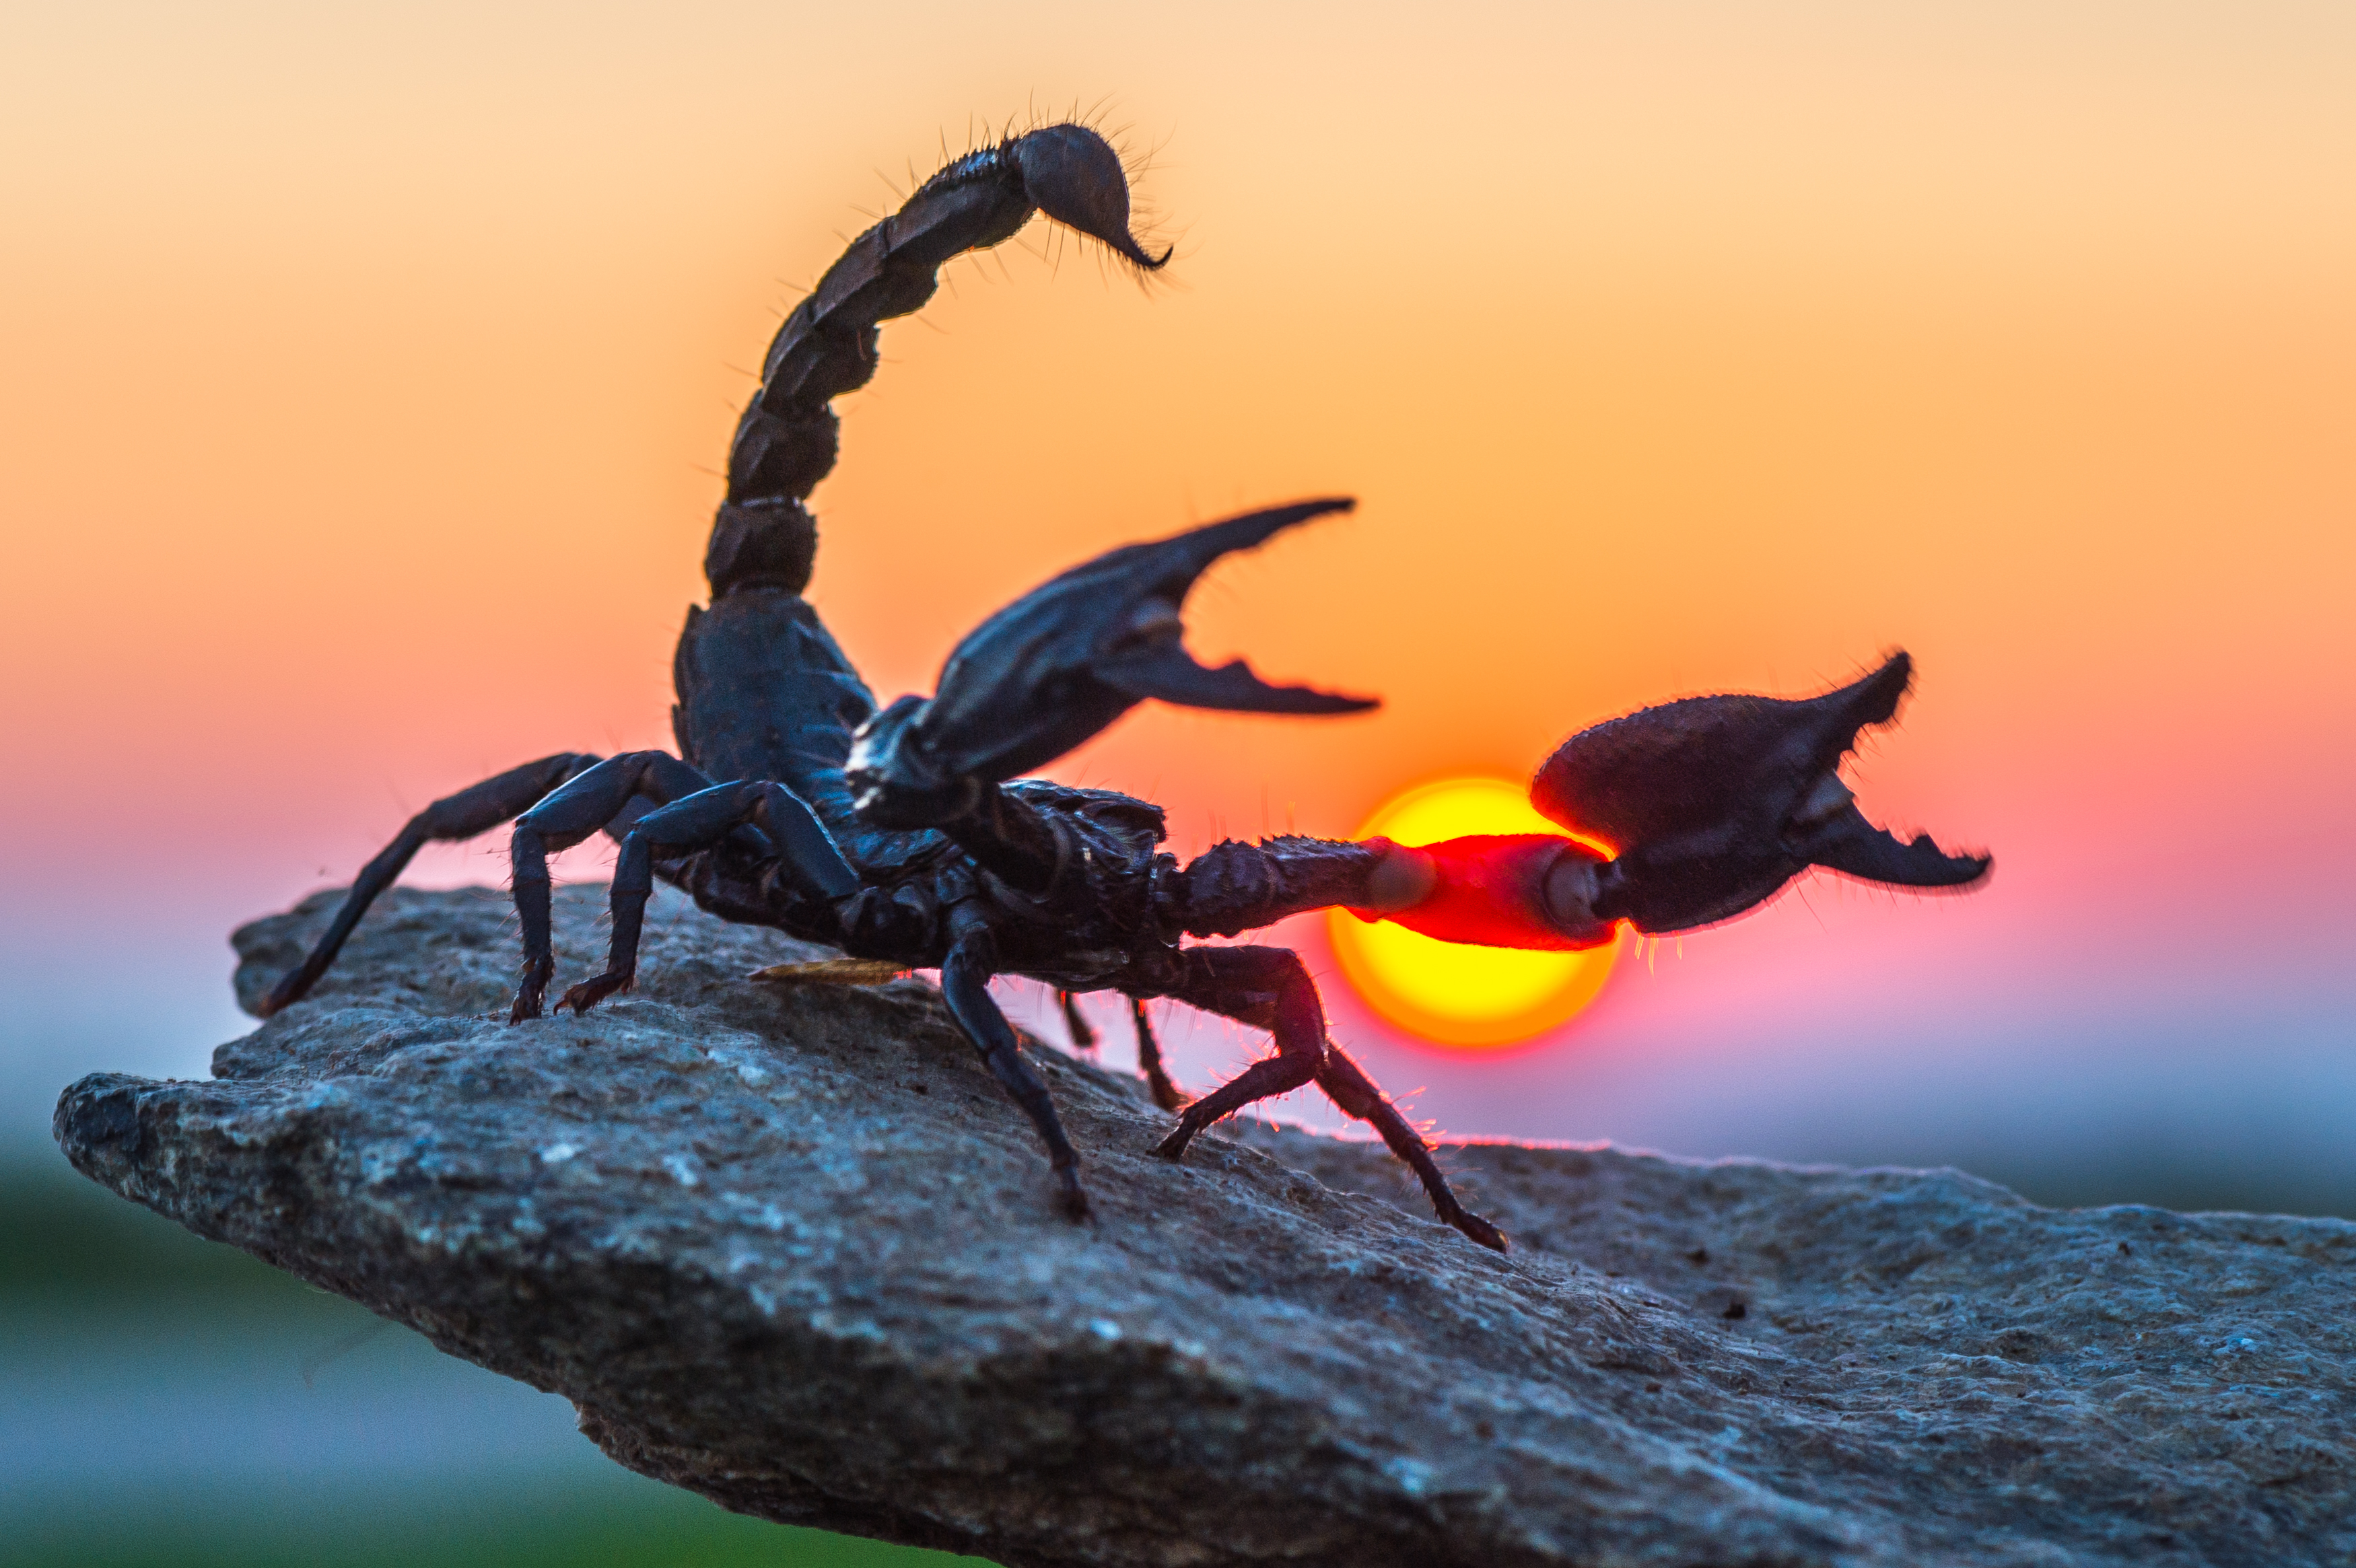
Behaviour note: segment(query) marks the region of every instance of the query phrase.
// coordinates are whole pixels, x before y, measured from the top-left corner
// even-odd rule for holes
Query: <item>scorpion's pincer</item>
[[[1046,582],[995,613],[958,645],[942,669],[934,698],[903,697],[869,720],[855,735],[845,772],[860,817],[878,828],[918,827],[949,823],[974,808],[989,786],[1035,772],[1087,741],[1145,699],[1210,709],[1303,715],[1342,714],[1375,707],[1375,700],[1264,681],[1239,659],[1212,669],[1198,663],[1183,646],[1180,610],[1196,581],[1220,556],[1258,546],[1282,529],[1355,506],[1350,498],[1333,496],[1241,515],[1161,540],[1113,549]]]
[[[1650,708],[1585,730],[1564,743],[1537,772],[1530,798],[1541,813],[1564,826],[1617,845],[1619,858],[1597,869],[1596,912],[1606,918],[1624,917],[1646,933],[1679,931],[1728,920],[1759,904],[1812,864],[1885,885],[1931,889],[1962,888],[1979,880],[1993,864],[1986,854],[1949,854],[1925,835],[1905,842],[1867,822],[1837,772],[1863,730],[1891,724],[1912,682],[1912,660],[1894,651],[1879,667],[1841,688],[1803,700],[1734,694],[1695,698]]]

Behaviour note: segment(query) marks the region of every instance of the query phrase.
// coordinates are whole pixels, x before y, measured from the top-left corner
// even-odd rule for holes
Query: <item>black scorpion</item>
[[[1861,729],[1890,722],[1912,678],[1902,652],[1852,684],[1805,700],[1711,695],[1650,708],[1574,734],[1537,772],[1531,798],[1548,818],[1618,849],[1608,858],[1565,836],[1481,837],[1419,848],[1294,836],[1218,844],[1183,866],[1164,851],[1162,808],[1124,795],[1021,777],[1071,752],[1143,699],[1223,710],[1317,715],[1364,710],[1371,700],[1265,683],[1241,661],[1206,669],[1183,649],[1180,608],[1215,560],[1352,502],[1310,499],[1113,550],[1055,578],[992,616],[955,648],[930,699],[906,695],[882,710],[806,599],[818,536],[805,499],[836,463],[839,422],[829,403],[873,376],[880,322],[918,310],[953,256],[1006,241],[1039,211],[1148,272],[1163,266],[1131,237],[1128,176],[1115,151],[1091,129],[1063,123],[956,159],[850,246],[778,330],[733,442],[725,491],[705,554],[712,604],[690,610],[674,664],[679,753],[546,756],[432,804],[362,870],[324,937],[266,999],[273,1013],[308,993],[373,901],[425,842],[466,839],[508,821],[524,956],[511,1020],[538,1018],[553,975],[548,854],[603,830],[619,840],[607,969],[565,991],[558,1005],[583,1010],[633,984],[644,906],[659,876],[723,919],[771,926],[894,968],[937,967],[946,1005],[1045,1145],[1066,1213],[1087,1215],[1077,1155],[986,982],[1012,973],[1071,993],[1112,990],[1130,997],[1141,1059],[1156,1100],[1178,1120],[1157,1151],[1175,1160],[1202,1129],[1255,1102],[1313,1083],[1417,1172],[1440,1218],[1475,1242],[1503,1250],[1504,1234],[1461,1205],[1419,1135],[1328,1032],[1312,977],[1292,951],[1260,945],[1182,945],[1181,936],[1232,936],[1303,912],[1336,905],[1454,941],[1567,950],[1613,941],[1620,921],[1652,934],[1723,922],[1762,902],[1812,864],[1882,884],[1957,888],[1983,877],[1990,860],[1898,840],[1865,821],[1837,772]],[[1166,997],[1269,1031],[1275,1052],[1190,1104],[1163,1072],[1143,1008]]]

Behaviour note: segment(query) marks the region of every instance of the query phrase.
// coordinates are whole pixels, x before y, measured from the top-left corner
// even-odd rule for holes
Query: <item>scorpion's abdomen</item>
[[[691,608],[675,657],[674,731],[684,759],[715,780],[764,779],[784,784],[830,816],[819,796],[841,791],[841,769],[855,729],[874,710],[873,698],[810,605],[796,593],[757,588],[729,594],[707,609]]]
[[[875,709],[872,694],[808,602],[781,589],[752,588],[727,594],[708,609],[691,609],[675,659],[674,729],[682,756],[713,781],[766,780],[784,784],[818,812],[846,857],[864,873],[892,874],[938,853],[948,842],[937,832],[880,832],[862,825],[853,816],[841,769],[854,731]]]

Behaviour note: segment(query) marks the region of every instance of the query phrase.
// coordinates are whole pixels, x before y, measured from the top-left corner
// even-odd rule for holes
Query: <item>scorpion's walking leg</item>
[[[576,844],[629,814],[636,800],[665,805],[711,786],[712,781],[688,763],[662,752],[640,752],[614,756],[582,772],[517,817],[510,848],[513,893],[525,948],[522,973],[510,1014],[511,1023],[540,1017],[545,990],[553,975],[552,921],[547,854]]]
[[[1245,1105],[1314,1080],[1346,1114],[1373,1125],[1393,1153],[1416,1171],[1440,1220],[1483,1245],[1505,1252],[1507,1239],[1496,1227],[1464,1208],[1438,1168],[1429,1146],[1355,1062],[1326,1039],[1323,1008],[1304,964],[1290,950],[1261,947],[1195,947],[1182,951],[1190,971],[1173,996],[1194,1007],[1272,1030],[1280,1054],[1255,1063],[1237,1078],[1189,1106],[1156,1152],[1175,1160],[1199,1131]]]
[[[1072,991],[1058,989],[1056,995],[1062,1017],[1065,1023],[1072,1050],[1093,1058],[1098,1045],[1097,1031],[1078,1007],[1076,997]]]
[[[1415,1170],[1438,1216],[1472,1240],[1498,1251],[1507,1251],[1507,1238],[1494,1224],[1463,1208],[1437,1166],[1429,1145],[1365,1072],[1340,1047],[1328,1044],[1325,1064],[1317,1075],[1320,1086],[1344,1112],[1374,1126],[1395,1156]]]
[[[657,851],[671,859],[736,838],[751,856],[776,868],[807,892],[824,900],[841,900],[859,891],[860,881],[809,805],[781,784],[758,781],[716,784],[644,815],[633,825],[624,841],[611,889],[612,933],[608,966],[603,974],[571,987],[558,1004],[582,1013],[605,997],[634,985],[644,910],[651,892]]]
[[[1003,1088],[1029,1117],[1048,1151],[1066,1211],[1075,1221],[1087,1218],[1088,1205],[1077,1177],[1078,1157],[1060,1123],[1045,1083],[1019,1052],[1017,1038],[986,988],[997,963],[996,943],[981,917],[965,918],[963,907],[952,918],[958,933],[941,968],[941,991],[950,1011]]]
[[[1278,1054],[1258,1061],[1235,1078],[1183,1108],[1178,1125],[1155,1151],[1177,1160],[1199,1131],[1253,1103],[1299,1088],[1314,1079],[1328,1051],[1324,1015],[1312,977],[1296,954],[1272,946],[1190,947],[1176,955],[1183,976],[1170,994],[1189,1004],[1271,1032]]]
[[[421,848],[428,842],[455,842],[471,838],[517,816],[561,784],[595,764],[599,759],[588,754],[559,753],[519,766],[434,803],[412,818],[391,843],[362,869],[329,927],[297,968],[282,978],[263,1000],[259,1011],[265,1019],[305,997],[328,968],[372,902],[395,881]]]
[[[1131,997],[1130,1006],[1140,1070],[1145,1077],[1153,1101],[1161,1109],[1174,1114],[1183,1110],[1190,1099],[1168,1073],[1142,998]]]

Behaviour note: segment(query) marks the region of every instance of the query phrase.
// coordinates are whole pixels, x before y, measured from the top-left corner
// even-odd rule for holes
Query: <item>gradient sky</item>
[[[926,688],[947,648],[991,608],[1086,554],[1248,506],[1343,489],[1364,505],[1217,571],[1192,614],[1198,651],[1387,699],[1377,716],[1318,724],[1144,710],[1056,770],[1165,802],[1181,850],[1265,827],[1344,834],[1399,787],[1451,773],[1525,773],[1570,729],[1646,702],[1711,688],[1809,692],[1902,644],[1922,671],[1908,720],[1855,770],[1868,815],[1997,852],[1995,885],[1971,899],[1899,898],[1822,880],[1744,923],[1631,958],[1585,1019],[1503,1060],[1458,1061],[1393,1034],[1329,983],[1337,1035],[1449,1133],[1612,1138],[1691,1153],[2000,1163],[2004,1149],[2207,1140],[2229,1157],[2340,1160],[2356,1096],[2356,10],[2314,5],[1195,6],[81,5],[14,15],[0,56],[0,517],[7,1020],[0,1047],[7,1129],[33,1136],[61,1083],[99,1065],[192,1072],[228,1034],[226,929],[348,875],[425,800],[548,751],[666,744],[669,648],[691,600],[729,430],[774,325],[854,231],[969,139],[1080,103],[1145,160],[1139,191],[1178,259],[1147,288],[1036,226],[885,334],[882,376],[844,403],[844,461],[816,497],[824,538],[812,596],[881,695]],[[1180,1063],[1199,1084],[1258,1045],[1217,1025],[1183,1034]],[[492,841],[423,862],[423,881],[496,879]],[[1330,966],[1312,922],[1280,933]]]

